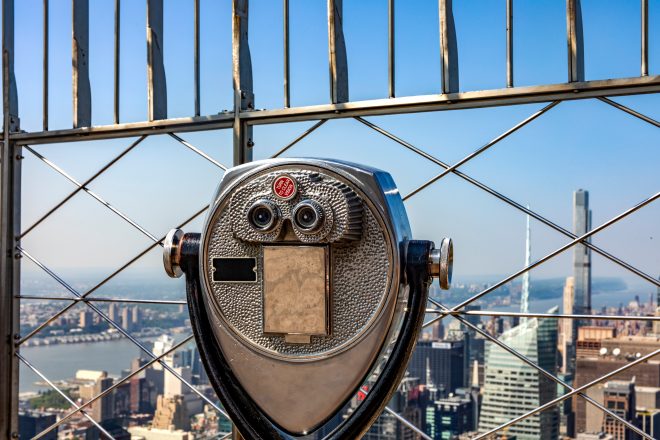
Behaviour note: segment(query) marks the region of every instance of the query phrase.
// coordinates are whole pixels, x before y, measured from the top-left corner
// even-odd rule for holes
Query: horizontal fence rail
[[[229,418],[224,409],[176,371],[165,358],[193,341],[191,334],[158,356],[107,314],[95,303],[186,305],[182,300],[100,297],[93,294],[153,250],[163,246],[164,237],[144,227],[89,186],[141,145],[150,136],[165,134],[179,146],[204,159],[222,173],[229,167],[185,139],[187,132],[232,129],[233,166],[253,160],[254,126],[303,121],[315,122],[270,157],[279,157],[332,119],[351,119],[439,167],[437,174],[402,197],[405,202],[452,174],[515,210],[536,220],[571,241],[451,307],[429,298],[427,313],[432,317],[423,324],[427,328],[450,316],[564,389],[562,395],[475,437],[486,438],[576,395],[642,438],[654,439],[632,423],[586,394],[589,389],[660,354],[660,348],[581,386],[573,386],[468,320],[473,316],[557,319],[659,322],[659,316],[635,316],[478,311],[466,309],[470,304],[577,245],[585,247],[649,284],[660,288],[660,280],[591,242],[590,238],[659,199],[660,191],[649,197],[579,236],[459,169],[515,132],[542,117],[566,101],[596,99],[655,128],[660,128],[658,120],[616,101],[613,97],[660,92],[660,76],[649,73],[649,31],[659,24],[649,23],[648,0],[640,1],[639,76],[585,81],[583,19],[581,0],[566,0],[567,82],[520,87],[515,85],[514,26],[516,0],[503,0],[505,11],[506,80],[500,88],[477,91],[462,90],[458,66],[461,54],[452,0],[437,0],[440,73],[437,95],[401,96],[396,91],[395,11],[399,1],[387,0],[387,92],[385,98],[351,102],[347,51],[353,43],[343,30],[346,14],[343,0],[327,0],[328,104],[295,107],[291,101],[291,91],[297,86],[291,81],[290,0],[282,1],[283,107],[256,110],[249,33],[249,0],[232,0],[232,23],[232,49],[231,59],[233,110],[205,115],[200,112],[204,92],[201,81],[201,18],[205,11],[200,0],[189,1],[193,19],[192,111],[188,117],[168,118],[167,74],[164,62],[164,0],[146,0],[145,64],[147,121],[124,123],[120,114],[121,20],[122,0],[114,0],[112,68],[113,125],[92,126],[92,92],[90,87],[89,0],[71,0],[72,14],[71,30],[72,100],[71,128],[51,130],[49,85],[51,56],[49,34],[51,12],[49,0],[44,0],[40,26],[43,30],[42,89],[42,130],[25,132],[20,129],[17,86],[25,86],[14,72],[14,0],[2,1],[3,68],[3,139],[0,174],[0,222],[3,230],[0,239],[0,328],[3,337],[0,352],[0,436],[16,438],[18,430],[18,366],[20,361],[72,405],[68,412],[33,438],[43,438],[75,417],[85,417],[108,438],[114,437],[92,417],[89,407],[156,363],[179,380],[221,416]],[[80,303],[147,355],[148,361],[81,405],[75,402],[20,351],[22,346]],[[20,242],[79,194],[89,196],[150,241],[146,247],[90,288],[78,290],[28,250]],[[451,165],[365,118],[373,116],[517,105],[541,102],[545,106]],[[25,151],[76,187],[25,229],[20,229],[21,164]],[[37,145],[134,137],[137,138],[84,181],[79,181],[37,149]],[[20,292],[20,259],[28,259],[68,293],[61,295],[30,295]],[[20,335],[20,300],[48,300],[60,305],[58,310],[25,335]],[[386,406],[386,412],[418,438],[432,439],[412,421]],[[203,206],[178,223],[180,228],[200,218],[210,207]]]

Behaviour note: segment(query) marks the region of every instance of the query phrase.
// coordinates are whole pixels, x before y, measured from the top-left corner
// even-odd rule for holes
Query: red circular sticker
[[[297,190],[297,186],[295,180],[291,177],[287,175],[284,175],[277,177],[273,183],[273,191],[275,195],[281,199],[288,200],[292,198],[296,195]]]

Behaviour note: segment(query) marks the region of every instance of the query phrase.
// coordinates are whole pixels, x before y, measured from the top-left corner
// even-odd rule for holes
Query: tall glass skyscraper
[[[578,314],[591,314],[591,250],[583,244],[576,244],[573,249],[574,277],[574,302],[573,313]],[[573,231],[575,235],[581,236],[588,232],[591,228],[591,212],[589,209],[589,193],[585,190],[579,189],[573,193]]]
[[[489,343],[486,350],[484,391],[479,423],[479,432],[486,432],[557,397],[557,387],[555,383],[531,367],[493,343]],[[517,326],[503,333],[499,339],[552,374],[556,373],[557,319],[530,318],[522,322]],[[518,440],[554,440],[558,438],[559,417],[558,408],[554,407],[522,420],[509,428],[508,433],[516,436]],[[549,313],[557,313],[557,306]]]

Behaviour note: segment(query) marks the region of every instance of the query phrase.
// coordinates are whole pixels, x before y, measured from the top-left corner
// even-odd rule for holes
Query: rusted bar
[[[167,119],[167,97],[166,80],[163,59],[163,0],[147,0],[147,66],[148,88],[148,119],[151,121],[163,119]]]
[[[233,131],[234,165],[242,164],[252,160],[252,148],[254,144],[252,138],[252,127],[241,119],[241,111],[254,110],[254,102],[252,72],[251,59],[248,40],[248,18],[249,4],[248,0],[233,0],[232,43],[233,76],[234,96],[234,116]]]
[[[567,0],[566,14],[567,18],[567,33],[568,55],[568,82],[581,82],[585,80],[584,73],[584,54],[583,31],[581,5],[580,0]]]
[[[72,0],[72,55],[73,77],[73,128],[92,126],[92,122],[91,91],[89,77],[89,0]]]
[[[335,104],[349,101],[348,69],[345,42],[343,32],[343,0],[328,0],[328,28],[329,62],[330,86],[331,103]]]
[[[457,93],[459,89],[459,80],[458,59],[456,35],[452,4],[452,0],[439,0],[440,41],[441,53],[442,89],[442,94],[453,93]]]

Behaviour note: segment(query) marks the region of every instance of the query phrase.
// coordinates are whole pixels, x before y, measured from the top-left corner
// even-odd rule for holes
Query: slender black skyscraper
[[[591,250],[585,245],[579,244],[574,247],[573,255],[575,288],[574,293],[574,302],[573,313],[578,314],[591,314]],[[589,209],[589,198],[588,191],[580,189],[574,192],[573,199],[573,231],[575,235],[581,236],[588,232],[591,228],[591,212]]]

